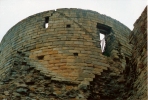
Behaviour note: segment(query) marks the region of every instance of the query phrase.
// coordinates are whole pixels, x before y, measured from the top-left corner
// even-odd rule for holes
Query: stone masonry
[[[11,28],[4,37],[0,45],[0,100],[6,99],[15,100],[126,100],[124,99],[133,100],[145,100],[146,92],[144,80],[146,80],[146,42],[143,40],[146,39],[146,31],[145,26],[146,16],[145,14],[146,10],[136,22],[134,30],[132,32],[124,25],[118,21],[107,16],[94,11],[88,10],[79,9],[71,8],[64,8],[62,9],[52,10],[44,12],[39,13],[31,16],[21,21]],[[100,43],[100,33],[104,34],[106,43],[105,50],[102,54]],[[133,90],[137,87],[141,87],[137,90]],[[133,74],[135,78],[131,79]],[[142,77],[143,81],[139,81]],[[142,40],[140,42],[134,42]],[[141,37],[137,40],[140,35]],[[136,93],[137,97],[134,96]],[[132,83],[132,85],[128,84]]]
[[[128,75],[126,84],[128,88],[130,88],[127,96],[130,97],[126,100],[147,100],[148,96],[147,98],[147,7],[146,7],[139,18],[137,20],[134,25],[134,28],[130,35],[129,40],[130,38],[130,42],[132,45],[132,55],[130,59],[129,60],[126,72],[128,72],[125,74],[127,77]]]

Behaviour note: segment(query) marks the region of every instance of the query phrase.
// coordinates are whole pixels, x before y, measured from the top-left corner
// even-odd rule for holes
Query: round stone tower
[[[122,56],[122,66],[124,70],[126,60],[125,62],[126,57],[130,56],[130,50],[128,42],[128,37],[130,32],[129,28],[128,28],[118,21],[107,16],[94,11],[70,8],[71,9],[60,9],[47,11],[36,14],[29,17],[19,22],[8,31],[2,40],[0,46],[0,79],[3,80],[10,72],[11,68],[16,66],[20,62],[18,62],[18,57],[21,53],[22,55],[24,54],[27,61],[23,62],[22,65],[27,65],[34,66],[43,73],[51,77],[52,80],[59,81],[65,81],[77,84],[79,85],[84,84],[88,85],[90,81],[92,81],[95,75],[101,75],[101,71],[102,72],[110,67],[107,58],[110,57],[116,61],[118,61]],[[105,48],[104,52],[101,51],[100,38],[100,33],[105,34]]]

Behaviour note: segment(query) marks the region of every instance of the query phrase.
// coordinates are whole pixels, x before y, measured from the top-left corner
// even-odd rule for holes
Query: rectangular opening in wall
[[[68,24],[67,23],[66,28],[70,28],[71,26],[72,25]]]
[[[74,56],[78,56],[78,53],[73,53]]]
[[[48,28],[49,17],[45,17],[44,28]]]
[[[96,27],[98,30],[98,34],[100,38],[100,40],[101,50],[103,54],[106,54],[106,49],[107,45],[105,44],[107,44],[106,37],[110,34],[111,30],[111,27],[100,23],[97,23]]]
[[[39,60],[43,60],[44,58],[44,56],[42,54],[41,56],[37,56],[38,61]]]

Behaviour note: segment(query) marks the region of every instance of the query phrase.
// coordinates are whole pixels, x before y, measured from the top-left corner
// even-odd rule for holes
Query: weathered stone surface
[[[130,38],[130,42],[132,45],[132,57],[129,59],[127,59],[128,64],[127,64],[125,72],[126,72],[126,85],[127,91],[125,93],[127,98],[125,99],[130,100],[147,100],[147,62],[147,50],[146,52],[147,44],[146,46],[147,38],[147,7],[146,7],[139,18],[137,20],[134,25],[134,28],[131,34],[130,35],[129,40]]]
[[[29,17],[23,20],[18,23],[7,32],[0,44],[0,100],[8,99],[9,100],[79,100],[134,100],[138,99],[145,100],[146,96],[146,88],[145,90],[146,82],[146,45],[146,15],[144,11],[140,18],[136,21],[134,29],[131,34],[129,29],[121,23],[107,16],[98,13],[93,11],[87,10],[77,9],[71,8],[73,9],[60,9],[39,13]],[[102,53],[99,39],[100,33],[104,33],[106,37],[105,36],[106,44],[105,51]],[[44,26],[48,23],[48,27]]]

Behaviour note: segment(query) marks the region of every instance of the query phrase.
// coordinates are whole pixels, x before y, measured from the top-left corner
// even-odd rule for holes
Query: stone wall
[[[128,89],[127,95],[125,95],[129,98],[126,100],[147,100],[147,29],[147,7],[146,7],[139,18],[137,20],[134,25],[134,28],[130,35],[130,42],[132,45],[132,55],[128,62],[127,66],[126,71],[127,80],[126,85]]]
[[[120,22],[105,15],[102,15],[94,11],[78,9],[73,8],[69,9],[65,8],[66,9],[60,9],[48,11],[36,14],[29,17],[21,21],[11,28],[4,37],[0,45],[0,75],[1,82],[0,89],[3,89],[0,92],[2,98],[11,98],[12,95],[16,99],[21,99],[25,98],[25,96],[36,95],[36,91],[31,91],[30,86],[35,88],[38,92],[37,87],[42,89],[37,94],[40,97],[42,93],[45,95],[49,95],[53,97],[51,100],[66,100],[65,97],[66,95],[67,100],[76,100],[81,97],[85,100],[111,100],[124,100],[121,96],[124,89],[124,84],[125,80],[124,75],[124,71],[127,67],[127,61],[131,56],[131,46],[128,38],[131,31],[125,26]],[[46,82],[50,84],[46,88],[52,87],[54,91],[50,94],[46,93],[51,91],[46,91],[45,86],[41,86],[45,84],[37,81],[41,80],[38,78],[30,84],[27,83],[31,81],[29,78],[27,81],[27,74],[31,73],[30,76],[34,77],[33,72],[35,72],[39,78],[44,76],[49,78],[51,82]],[[11,85],[15,85],[14,77],[19,80],[23,79],[19,84],[25,84],[25,87],[16,86],[4,91],[3,87],[7,84]],[[101,53],[100,38],[100,33],[105,34],[106,45],[105,52]],[[62,90],[52,85],[57,85],[63,84],[62,87],[72,87],[65,89],[64,93],[73,92],[78,92],[75,96],[71,97],[66,94],[64,96]],[[43,78],[42,77],[41,81],[50,81]],[[22,94],[17,91],[21,88]],[[43,95],[42,99],[49,98]],[[32,99],[37,97],[33,96]],[[40,71],[37,74],[36,71]],[[39,73],[42,73],[41,77]],[[27,91],[24,93],[25,89]],[[30,78],[34,80],[36,79]]]
[[[1,52],[0,55],[0,59],[1,79],[6,76],[10,69],[14,64],[13,58],[13,54],[20,51],[29,53],[29,58],[33,60],[32,62],[36,63],[36,65],[40,65],[46,67],[53,75],[56,80],[67,80],[74,81],[84,80],[84,77],[88,69],[91,73],[95,74],[99,74],[105,69],[109,66],[106,61],[106,57],[101,53],[100,46],[99,35],[96,27],[98,22],[99,23],[112,27],[108,37],[106,35],[108,45],[105,47],[107,48],[109,47],[113,49],[109,50],[108,51],[112,57],[118,58],[117,54],[119,53],[118,47],[121,45],[120,52],[124,56],[130,56],[130,49],[128,43],[128,38],[130,31],[128,28],[119,22],[111,18],[93,11],[88,10],[76,9],[57,9],[56,11],[54,10],[48,11],[33,15],[21,21],[9,30],[2,40],[0,48]],[[49,24],[48,29],[44,26],[46,22]],[[92,78],[95,75],[88,75]],[[81,72],[83,74],[81,77]]]

